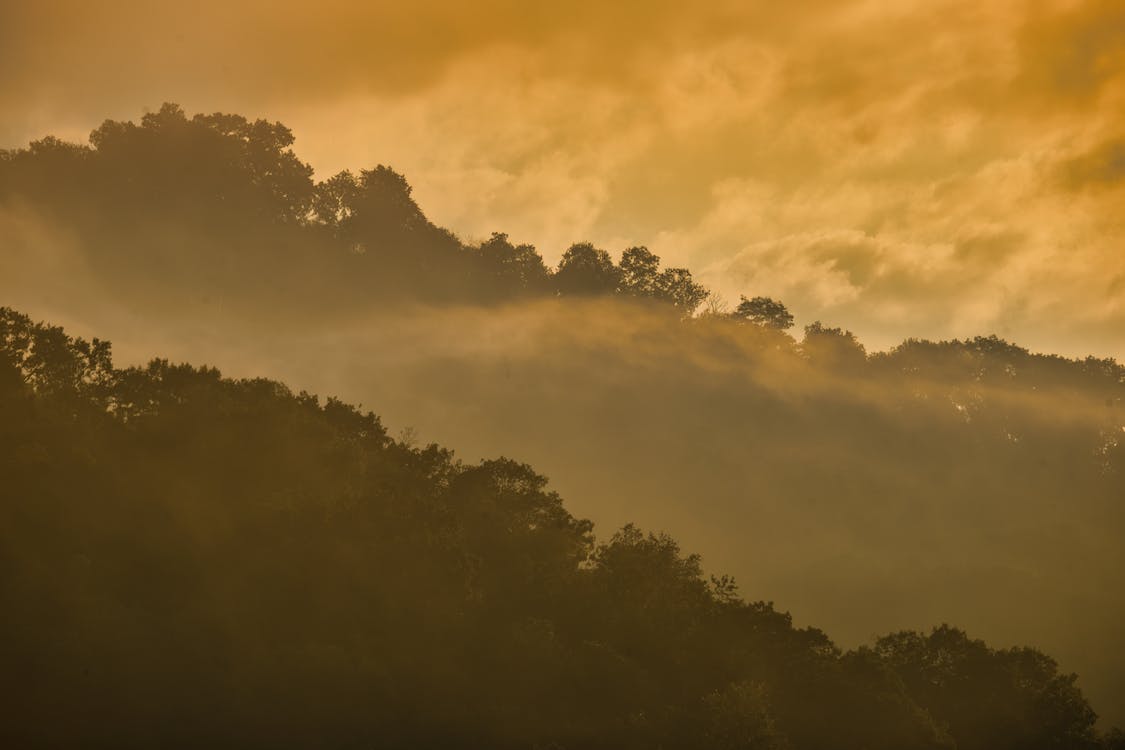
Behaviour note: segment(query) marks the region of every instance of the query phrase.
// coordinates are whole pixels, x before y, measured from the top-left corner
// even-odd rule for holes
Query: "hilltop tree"
[[[494,288],[494,294],[499,297],[514,296],[542,293],[546,287],[549,277],[549,272],[542,258],[533,246],[528,244],[513,245],[505,233],[493,233],[491,237],[477,248],[482,264],[482,274],[491,281]]]
[[[805,327],[805,334],[801,344],[801,351],[813,361],[824,367],[850,369],[860,367],[866,363],[866,353],[864,347],[850,330],[826,326],[819,321],[815,321]]]
[[[180,106],[166,102],[158,111],[143,115],[140,124],[107,120],[89,136],[96,157],[93,164],[129,200],[148,206],[205,211],[213,217],[224,216],[228,221],[237,214],[257,216],[295,225],[305,219],[313,197],[312,168],[299,160],[290,148],[294,141],[293,133],[281,123],[259,120],[252,122],[240,116],[220,113],[187,117]]]
[[[686,314],[691,314],[707,296],[707,289],[695,282],[689,270],[682,268],[668,268],[660,271],[660,258],[646,248],[638,246],[627,249],[623,254],[619,265],[621,281],[621,291],[627,295],[655,300],[667,303],[682,310]]]
[[[758,296],[751,299],[741,296],[739,304],[731,314],[735,319],[752,323],[781,331],[791,328],[794,322],[794,317],[782,303],[767,297]]]
[[[897,632],[877,640],[875,654],[895,671],[914,700],[959,739],[958,748],[965,750],[994,750],[1062,747],[1079,749],[1096,747],[1095,714],[1081,697],[1074,674],[1060,674],[1054,660],[1030,648],[992,650],[982,641],[970,639],[963,631],[943,624],[926,635],[915,632]]]
[[[577,243],[568,248],[562,257],[553,278],[556,290],[563,296],[588,296],[613,294],[617,290],[621,276],[620,270],[616,267],[608,253],[588,243]]]

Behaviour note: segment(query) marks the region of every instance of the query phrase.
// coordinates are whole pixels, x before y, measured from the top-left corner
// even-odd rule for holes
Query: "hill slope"
[[[436,446],[412,448],[388,438],[377,417],[264,380],[227,380],[214,370],[154,360],[144,368],[114,369],[106,342],[87,342],[3,308],[0,312],[0,438],[3,652],[12,686],[0,732],[11,744],[242,745],[577,747],[1005,748],[1117,746],[1093,733],[1094,712],[1051,659],[1031,649],[994,650],[945,625],[928,634],[896,632],[869,648],[843,653],[819,630],[798,628],[769,604],[743,602],[728,579],[704,579],[698,557],[683,555],[671,537],[646,535],[630,525],[595,545],[590,522],[573,518],[530,467],[502,458],[467,467]]]

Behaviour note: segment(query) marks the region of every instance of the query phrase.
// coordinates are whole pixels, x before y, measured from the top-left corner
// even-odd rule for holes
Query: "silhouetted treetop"
[[[0,152],[0,201],[29,202],[58,222],[74,226],[111,285],[129,286],[127,278],[141,276],[153,287],[170,277],[190,280],[195,288],[228,297],[235,288],[254,287],[270,305],[283,302],[355,307],[370,304],[371,295],[436,302],[492,302],[531,295],[595,296],[624,294],[660,301],[690,314],[707,294],[685,268],[659,269],[659,258],[641,247],[625,251],[620,269],[606,252],[582,242],[567,249],[556,271],[549,271],[534,246],[510,243],[502,232],[474,248],[429,220],[414,200],[407,179],[386,165],[340,173],[315,183],[311,168],[292,152],[293,133],[282,124],[221,113],[188,115],[176,104],[166,104],[135,122],[108,120],[91,133],[89,147],[46,138],[24,149]]]
[[[1056,747],[1093,747],[1092,727],[1096,717],[1082,699],[1073,674],[1059,674],[1056,662],[1036,650],[1025,648],[994,650],[981,641],[970,639],[963,631],[944,625],[927,634],[903,631],[878,639],[874,649],[879,658],[893,669],[919,705],[958,739],[958,747],[965,750],[1042,747],[1043,737],[1051,736]]]
[[[644,247],[632,247],[623,252],[619,267],[621,291],[628,295],[665,302],[684,311],[689,316],[706,297],[709,292],[694,281],[689,270],[682,268],[668,268],[660,271],[660,258]]]
[[[483,261],[494,289],[493,294],[502,296],[506,292],[520,296],[544,293],[549,288],[550,273],[542,258],[533,246],[528,244],[513,245],[506,234],[494,232],[489,239],[481,243],[477,250]]]
[[[567,249],[560,260],[554,279],[557,290],[561,295],[586,296],[610,294],[617,290],[621,274],[608,253],[588,243],[577,243]]]
[[[739,304],[731,315],[736,318],[778,330],[786,330],[792,327],[794,322],[794,317],[782,303],[767,297],[758,296],[751,299],[741,296]]]
[[[283,124],[259,120],[251,122],[240,116],[227,114],[195,115],[189,119],[178,105],[164,104],[157,112],[144,115],[139,126],[131,122],[107,121],[89,135],[98,168],[104,171],[103,179],[130,191],[126,198],[136,201],[184,200],[188,196],[216,211],[220,205],[228,211],[260,214],[277,221],[298,223],[308,210],[313,193],[312,170],[289,149],[295,138]],[[199,205],[184,208],[203,208]]]

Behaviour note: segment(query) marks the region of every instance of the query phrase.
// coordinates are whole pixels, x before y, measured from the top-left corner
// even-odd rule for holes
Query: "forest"
[[[627,525],[597,543],[591,522],[573,517],[532,467],[504,457],[467,466],[440,446],[412,447],[390,438],[376,415],[267,380],[225,380],[217,370],[154,359],[144,367],[114,368],[108,341],[73,339],[63,331],[6,308],[0,311],[0,448],[4,493],[2,512],[4,656],[10,692],[1,733],[10,744],[149,746],[235,745],[373,747],[1053,748],[1120,748],[1121,733],[1097,734],[1094,713],[1068,672],[1033,648],[994,649],[953,626],[889,633],[867,647],[843,652],[818,628],[799,628],[771,603],[744,601],[730,576],[704,576],[698,555],[684,553],[672,538]]]
[[[871,354],[849,330],[814,321],[793,337],[794,313],[759,289],[729,305],[642,246],[611,253],[578,241],[550,268],[536,249],[500,233],[469,243],[426,219],[404,177],[385,165],[315,181],[284,125],[227,114],[193,115],[168,104],[137,122],[106,121],[84,146],[48,137],[0,158],[0,408],[0,607],[4,612],[4,662],[17,695],[6,702],[0,734],[12,746],[216,744],[354,747],[1122,748],[1125,698],[1125,551],[1125,368],[1110,358],[1039,355],[995,336],[940,342],[914,340]],[[130,353],[115,366],[105,334]],[[349,404],[372,401],[384,419]]]

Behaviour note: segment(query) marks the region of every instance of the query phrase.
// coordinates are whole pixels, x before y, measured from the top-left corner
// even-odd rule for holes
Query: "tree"
[[[660,258],[644,247],[631,247],[623,253],[620,264],[621,292],[627,295],[657,300],[681,309],[685,315],[690,315],[709,294],[703,286],[695,283],[689,270],[682,268],[670,268],[660,271]]]
[[[510,242],[507,234],[496,232],[477,249],[483,265],[483,273],[491,283],[490,293],[501,298],[539,292],[543,290],[549,275],[549,271],[534,246],[527,244],[514,245]]]
[[[353,196],[354,204],[349,206],[350,220],[358,237],[371,238],[375,241],[400,239],[429,224],[412,196],[412,189],[403,175],[384,165],[378,165],[371,170],[361,170],[358,180],[358,189]]]
[[[707,747],[716,750],[784,750],[788,745],[783,734],[778,730],[770,709],[767,692],[763,685],[744,681],[730,684],[725,689],[712,692],[704,698],[704,737]]]
[[[95,162],[103,177],[112,180],[115,191],[125,191],[131,200],[173,208],[189,205],[214,215],[215,220],[236,213],[256,215],[278,222],[296,224],[305,220],[313,197],[312,168],[291,152],[294,136],[285,125],[260,119],[252,122],[239,115],[218,113],[188,117],[179,105],[166,102],[158,111],[145,114],[139,124],[107,120],[89,136],[96,155]]]
[[[596,248],[591,243],[579,243],[573,245],[565,252],[553,277],[555,286],[559,294],[566,296],[590,296],[611,294],[616,291],[620,282],[621,274],[606,251]]]
[[[314,193],[311,205],[311,217],[315,223],[337,229],[354,215],[361,196],[361,184],[352,172],[345,170],[317,184]]]
[[[866,353],[864,347],[850,330],[825,326],[819,321],[815,321],[805,327],[805,335],[801,345],[802,352],[811,360],[824,366],[851,369],[859,367],[866,363]]]
[[[663,271],[657,279],[657,298],[667,302],[682,311],[685,316],[690,315],[708,295],[708,290],[694,281],[691,273],[685,268],[668,268]]]
[[[734,318],[781,331],[791,328],[794,323],[794,317],[782,303],[767,297],[758,296],[751,299],[741,296],[739,305],[732,314]]]
[[[620,265],[622,292],[640,297],[652,297],[657,295],[660,258],[643,246],[627,248],[622,255]]]
[[[1093,714],[1071,676],[1034,649],[994,650],[947,626],[930,634],[898,633],[845,655],[816,628],[799,629],[771,604],[743,602],[729,578],[705,578],[700,556],[683,553],[673,538],[628,525],[595,547],[590,522],[573,517],[542,475],[504,457],[468,466],[435,444],[421,448],[391,439],[378,418],[330,397],[326,402],[268,379],[224,379],[216,369],[154,360],[146,366],[116,369],[107,342],[86,342],[0,307],[0,545],[5,563],[0,609],[5,615],[0,657],[12,682],[31,687],[10,697],[0,735],[3,746],[106,744],[127,735],[131,744],[204,746],[234,735],[250,746],[522,747],[786,748],[792,750],[1024,750],[1116,750],[1121,737],[1093,733]]]
[[[992,650],[983,641],[970,639],[964,631],[943,624],[927,634],[905,631],[879,638],[874,652],[898,674],[910,695],[938,721],[946,725],[962,750],[998,750],[1024,748],[1092,748],[1096,739],[1094,728],[1096,717],[1075,684],[1076,675],[1060,674],[1054,660],[1031,648]]]

